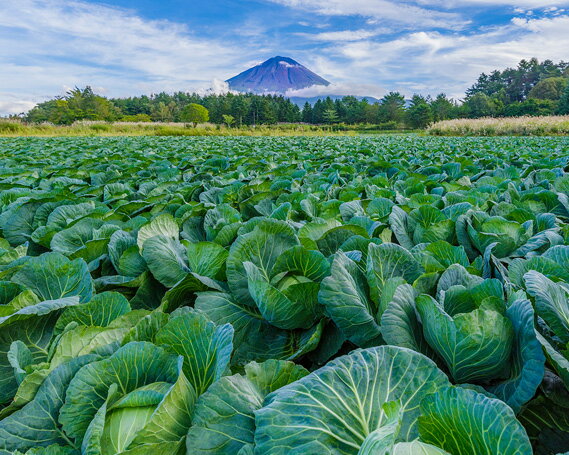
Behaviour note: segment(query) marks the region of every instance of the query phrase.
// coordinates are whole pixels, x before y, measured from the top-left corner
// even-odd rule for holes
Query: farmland
[[[287,455],[451,454],[456,455],[551,455],[569,452],[569,137],[452,138],[408,136],[355,137],[0,138],[0,455],[185,455]]]

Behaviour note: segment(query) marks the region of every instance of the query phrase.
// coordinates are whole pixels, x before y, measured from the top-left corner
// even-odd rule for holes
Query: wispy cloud
[[[21,100],[19,95],[17,94],[2,92],[0,92],[0,113],[13,114],[19,114],[25,112],[34,107],[35,103],[32,101],[25,101]]]
[[[376,36],[389,34],[394,32],[394,30],[390,28],[385,27],[383,28],[372,29],[344,30],[334,31],[317,33],[313,34],[309,33],[298,33],[297,35],[310,40],[326,42],[338,42],[345,41],[345,42],[362,40]]]
[[[565,0],[417,0],[418,4],[434,6],[440,7],[448,9],[461,7],[467,5],[479,5],[496,7],[497,6],[510,6],[518,8],[545,8],[555,6],[560,6],[569,5],[569,1]]]
[[[508,66],[514,66],[522,59],[533,58],[559,60],[567,59],[567,49],[569,49],[569,16],[564,15],[551,18],[514,18],[509,24],[479,33],[459,34],[446,34],[436,31],[408,33],[393,40],[381,42],[371,40],[337,44],[328,50],[334,60],[342,59],[345,67],[356,73],[364,80],[380,79],[392,89],[399,87],[408,94],[414,91],[429,93],[444,91],[455,97],[461,97],[466,87],[472,84],[479,74]],[[345,73],[340,72],[340,76],[345,77]],[[341,69],[342,65],[335,66]]]
[[[291,90],[287,91],[286,95],[292,97],[312,97],[332,95],[338,95],[345,96],[349,95],[380,98],[387,93],[387,90],[383,87],[373,84],[338,83],[335,83],[328,86],[314,86],[298,90]]]
[[[294,8],[329,16],[360,16],[373,18],[383,23],[389,23],[413,25],[415,27],[425,27],[458,30],[470,23],[455,12],[441,11],[432,7],[432,2],[429,9],[421,6],[421,2],[407,2],[384,0],[352,0],[348,1],[342,0],[268,0],[275,3]]]
[[[28,99],[13,102],[17,103],[38,101],[68,86],[91,84],[106,87],[111,95],[122,95],[165,90],[186,90],[205,85],[215,77],[224,77],[229,64],[243,58],[243,49],[211,39],[203,39],[191,33],[185,25],[164,21],[142,19],[132,11],[80,1],[63,2],[56,0],[4,0],[0,9],[0,63],[0,87],[11,87],[11,92],[28,92]],[[10,100],[3,99],[3,111],[18,109],[18,105],[10,106]]]

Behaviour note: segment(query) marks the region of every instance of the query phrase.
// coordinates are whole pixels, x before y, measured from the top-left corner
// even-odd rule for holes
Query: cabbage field
[[[453,138],[386,136],[382,137],[250,138],[0,138],[0,455],[389,455],[544,455],[569,453],[569,138]]]

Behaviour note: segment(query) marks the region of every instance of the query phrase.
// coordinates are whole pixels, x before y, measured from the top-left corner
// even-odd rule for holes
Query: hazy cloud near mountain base
[[[335,84],[333,83],[327,86],[317,85],[298,90],[290,90],[286,92],[286,96],[293,97],[304,97],[309,98],[318,96],[337,95],[347,96],[345,95],[362,96],[380,98],[387,93],[387,89],[371,84]]]
[[[214,79],[211,83],[210,87],[207,90],[203,91],[203,94],[207,94],[222,95],[229,93],[238,93],[230,90],[228,82],[218,79]]]

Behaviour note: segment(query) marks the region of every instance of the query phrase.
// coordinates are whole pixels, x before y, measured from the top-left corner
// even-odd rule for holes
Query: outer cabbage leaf
[[[229,364],[233,346],[232,342],[234,330],[230,324],[217,326],[202,314],[193,311],[173,318],[159,330],[155,337],[156,343],[168,346],[178,354],[184,356],[185,360],[183,369],[186,376],[198,395],[206,391],[208,387],[223,375]]]
[[[446,313],[441,304],[429,296],[422,295],[417,298],[416,304],[423,324],[423,332],[426,340],[444,361],[456,383],[494,379],[503,375],[509,365],[508,361],[511,355],[514,336],[512,322],[501,314],[491,309],[480,308],[468,313],[458,314],[453,318]]]
[[[79,370],[70,382],[59,417],[59,421],[67,436],[87,446],[93,446],[92,439],[104,435],[101,427],[109,416],[101,415],[100,410],[115,388],[118,397],[129,402],[135,408],[152,403],[153,409],[149,412],[143,425],[127,445],[131,447],[143,446],[147,450],[152,450],[152,444],[160,445],[164,443],[168,446],[179,443],[188,428],[196,396],[194,390],[182,373],[182,358],[168,353],[164,349],[145,342],[131,342],[117,351],[109,358],[88,364]],[[119,421],[130,416],[122,414],[116,417]],[[160,385],[161,395],[154,391]],[[163,397],[156,404],[156,396]],[[116,408],[125,407],[126,403]]]
[[[307,375],[309,371],[291,362],[270,360],[260,364],[253,362],[245,367],[245,376],[237,375],[222,378],[210,387],[208,391],[199,398],[194,417],[193,424],[188,433],[187,442],[187,453],[196,455],[214,453],[221,455],[231,455],[236,453],[247,443],[254,443],[255,419],[254,412],[261,408],[266,395]]]
[[[397,288],[381,319],[381,333],[386,343],[392,345],[407,348],[422,353],[432,359],[436,359],[437,355],[425,340],[421,323],[417,315],[417,309],[415,303],[417,294],[411,285],[403,284]]]
[[[137,277],[143,273],[147,268],[146,264],[140,253],[137,243],[137,238],[135,234],[120,230],[113,233],[108,244],[108,251],[109,257],[115,269],[120,275],[132,277]]]
[[[530,271],[524,275],[527,290],[529,294],[535,297],[535,301],[537,313],[546,321],[556,335],[565,343],[569,343],[569,288],[555,283],[540,273],[535,271]]]
[[[194,307],[208,316],[210,320],[219,325],[229,323],[234,327],[234,345],[233,364],[243,364],[252,361],[261,361],[270,359],[287,360],[293,360],[315,349],[318,344],[324,325],[320,323],[306,330],[298,330],[290,331],[279,329],[266,322],[257,308],[237,301],[231,294],[219,292],[199,292]]]
[[[418,406],[422,398],[438,389],[449,385],[447,378],[431,360],[420,354],[403,348],[388,346],[381,346],[364,350],[357,350],[346,356],[339,357],[322,368],[268,396],[264,407],[256,413],[256,430],[255,439],[256,451],[276,455],[290,453],[291,447],[306,453],[333,454],[357,454],[367,436],[385,424],[388,418],[383,409],[385,402],[400,401],[402,414],[400,441],[408,441],[417,437]]]
[[[380,327],[376,319],[377,309],[369,297],[369,288],[365,277],[358,265],[341,252],[335,255],[331,269],[331,274],[322,281],[319,293],[319,302],[325,306],[325,312],[335,323],[349,340],[359,346],[371,346],[381,341]]]
[[[249,292],[264,318],[271,324],[282,329],[292,329],[309,328],[316,322],[322,312],[317,296],[319,288],[318,283],[303,277],[297,278],[291,276],[280,281],[285,285],[277,287],[271,284],[256,265],[251,262],[244,262],[244,266],[247,274]]]
[[[58,423],[60,412],[64,402],[66,389],[77,372],[85,365],[100,358],[94,355],[90,355],[78,358],[60,365],[49,374],[36,393],[35,398],[22,408],[0,421],[0,448],[11,450],[17,450],[24,451],[31,448],[59,443],[65,444],[68,440]]]
[[[140,228],[137,235],[137,244],[140,250],[142,251],[145,241],[154,237],[162,237],[174,240],[179,240],[179,229],[178,225],[172,216],[168,214],[161,214],[145,225]]]
[[[420,263],[415,259],[411,253],[402,247],[396,244],[388,243],[378,245],[371,243],[369,247],[366,273],[370,288],[370,293],[372,298],[377,304],[380,301],[383,290],[387,281],[392,278],[401,277],[408,283],[412,283],[425,271]]]
[[[34,364],[47,360],[49,345],[51,341],[55,324],[62,310],[79,304],[78,296],[74,296],[52,301],[46,301],[26,307],[8,316],[0,318],[0,403],[4,403],[13,397],[18,384],[13,368],[8,358],[8,353],[13,342],[18,341],[26,346],[29,350]]]
[[[238,301],[254,305],[255,303],[249,292],[247,274],[243,264],[248,261],[256,265],[268,277],[279,256],[292,247],[299,245],[299,241],[291,227],[283,221],[264,219],[257,225],[253,231],[238,237],[231,247],[227,261],[227,276],[229,288]]]
[[[174,286],[186,276],[190,270],[187,264],[186,252],[179,240],[164,236],[155,236],[145,240],[142,249],[142,256],[153,276],[163,285],[170,288]]]
[[[541,345],[536,336],[534,323],[535,315],[531,303],[527,300],[516,300],[507,310],[506,314],[513,324],[515,335],[509,379],[495,386],[488,387],[489,391],[508,404],[516,413],[520,411],[523,405],[532,399],[544,377],[545,367],[544,369],[545,359]]]
[[[59,253],[46,253],[41,256],[30,258],[18,272],[11,278],[14,282],[27,287],[44,300],[54,300],[71,296],[79,296],[81,302],[84,303],[90,300],[93,293],[93,283],[86,262],[80,258],[71,261]]]
[[[561,406],[559,402],[554,401],[542,394],[540,394],[525,406],[523,410],[518,417],[521,422],[527,430],[528,434],[534,445],[536,455],[548,455],[557,453],[568,447],[569,439],[569,408]],[[565,394],[567,393],[567,389],[565,389]]]
[[[418,420],[421,440],[440,447],[454,455],[527,455],[532,453],[531,444],[524,428],[516,418],[511,408],[500,400],[490,398],[473,390],[466,389],[459,387],[450,387],[438,391],[424,398],[420,405],[421,415]]]
[[[214,279],[223,279],[225,275],[225,265],[229,252],[219,244],[210,242],[200,242],[196,243],[184,242],[186,249],[189,267],[194,273]]]
[[[56,325],[56,331],[62,331],[69,322],[76,322],[82,325],[94,327],[106,327],[117,318],[129,312],[131,309],[129,302],[124,296],[116,292],[106,292],[95,295],[88,303],[68,308],[61,315]]]

